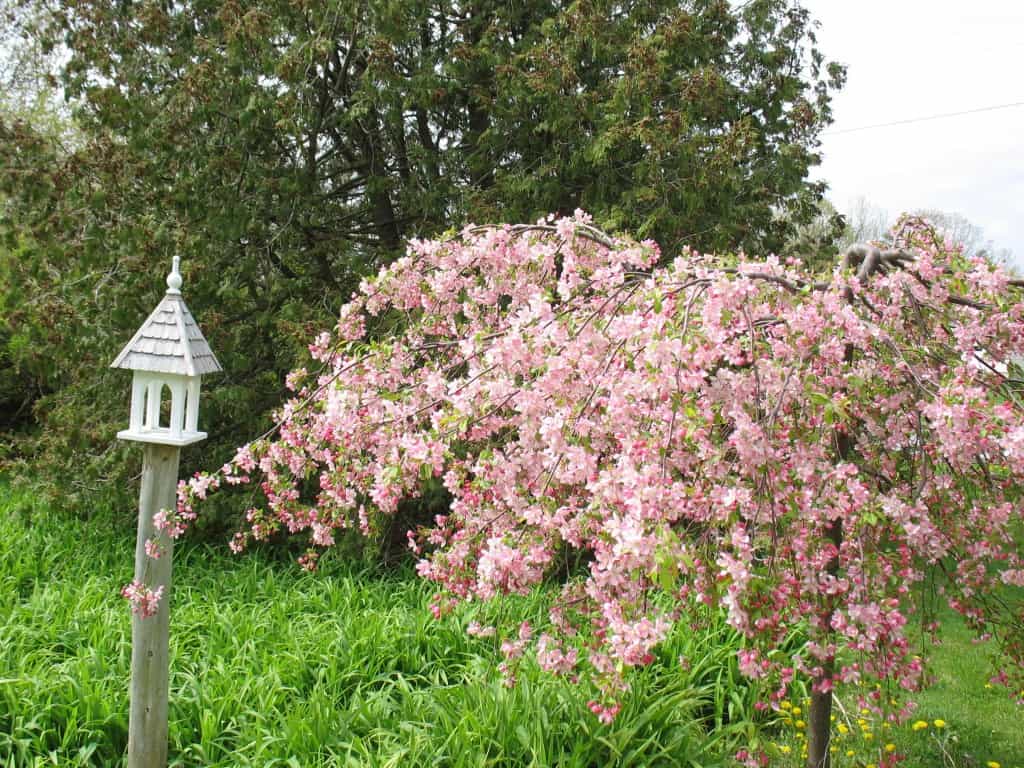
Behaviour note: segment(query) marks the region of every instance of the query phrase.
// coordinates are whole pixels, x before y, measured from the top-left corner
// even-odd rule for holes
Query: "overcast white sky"
[[[848,64],[848,84],[834,99],[835,123],[823,138],[823,164],[816,174],[831,184],[830,199],[844,213],[854,199],[863,196],[895,217],[901,212],[924,207],[959,213],[984,229],[985,236],[998,247],[1012,248],[1015,264],[1024,268],[1024,107],[849,133],[831,133],[868,125],[1024,101],[1024,0],[804,0],[803,5],[821,22],[819,45],[828,58]]]

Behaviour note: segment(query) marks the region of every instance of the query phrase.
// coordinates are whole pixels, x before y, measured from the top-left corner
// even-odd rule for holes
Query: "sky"
[[[829,199],[845,213],[860,196],[886,211],[893,220],[903,211],[926,208],[959,213],[981,228],[996,248],[1011,248],[1015,265],[1024,269],[1024,106],[869,130],[849,131],[864,126],[1024,101],[1024,2],[1018,0],[803,0],[803,4],[820,23],[819,46],[828,58],[848,65],[847,86],[834,99],[834,123],[822,136],[823,163],[814,176],[830,182]]]

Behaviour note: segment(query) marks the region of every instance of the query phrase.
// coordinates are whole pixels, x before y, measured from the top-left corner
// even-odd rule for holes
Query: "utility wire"
[[[837,135],[889,127],[943,119],[972,114],[987,112],[1024,106],[1024,101],[1002,104],[967,110],[906,119],[839,130],[822,132],[821,136]]]

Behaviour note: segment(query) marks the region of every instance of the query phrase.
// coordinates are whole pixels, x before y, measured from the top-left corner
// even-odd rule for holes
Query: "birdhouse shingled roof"
[[[135,335],[112,363],[110,367],[194,376],[221,371],[221,367],[180,295],[176,289],[168,292]]]

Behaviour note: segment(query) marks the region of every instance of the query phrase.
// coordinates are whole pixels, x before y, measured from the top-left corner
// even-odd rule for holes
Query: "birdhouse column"
[[[144,447],[134,574],[134,588],[160,596],[155,609],[133,609],[129,728],[127,768],[165,768],[167,761],[169,678],[168,656],[173,540],[153,522],[158,512],[175,510],[181,447],[205,439],[206,433],[198,431],[198,405],[201,375],[222,370],[182,299],[179,260],[175,257],[166,295],[111,366],[133,370],[129,428],[118,433],[118,438],[143,443]],[[166,428],[160,425],[161,399],[165,386],[170,393],[170,419]]]
[[[129,431],[137,432],[141,431],[144,421],[144,410],[146,398],[146,381],[139,373],[135,373],[133,377],[131,401],[130,420]]]
[[[151,380],[148,385],[147,402],[145,422],[145,427],[151,430],[156,430],[159,426],[161,383],[157,380]]]

